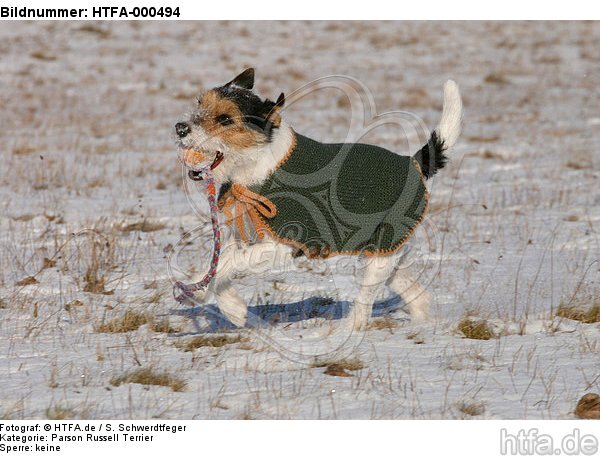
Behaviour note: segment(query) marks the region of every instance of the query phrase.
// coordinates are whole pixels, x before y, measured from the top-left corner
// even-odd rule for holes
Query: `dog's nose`
[[[178,122],[175,126],[175,128],[177,135],[181,138],[185,137],[186,136],[190,133],[190,128],[188,124],[182,122]]]

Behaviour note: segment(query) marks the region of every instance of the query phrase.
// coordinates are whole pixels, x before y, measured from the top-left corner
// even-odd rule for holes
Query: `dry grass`
[[[107,291],[105,288],[107,279],[104,273],[114,267],[115,264],[114,239],[108,239],[104,236],[97,236],[95,232],[90,238],[90,253],[88,265],[83,278],[84,284],[83,291],[96,294],[110,295],[114,293],[114,290]]]
[[[145,385],[152,385],[169,387],[176,392],[184,391],[186,384],[185,380],[179,378],[172,375],[165,371],[161,372],[157,372],[150,367],[145,367],[123,375],[114,377],[110,380],[110,384],[115,387],[117,387],[125,383],[135,383]]]
[[[588,285],[578,286],[573,295],[566,304],[562,301],[556,312],[556,316],[585,323],[600,323],[600,291],[597,287]]]
[[[412,340],[414,343],[415,344],[422,344],[426,341],[425,340],[421,334],[419,333],[421,332],[411,332],[413,333],[409,333],[406,337],[408,340]]]
[[[105,289],[106,281],[106,276],[100,275],[98,269],[93,267],[89,267],[84,275],[84,284],[83,291],[95,294],[99,294],[110,295],[115,292],[112,290],[108,291]]]
[[[76,30],[83,32],[89,33],[95,35],[101,39],[107,39],[111,34],[111,30],[92,24],[85,24],[80,27]]]
[[[596,303],[591,307],[587,308],[580,306],[565,306],[561,305],[557,310],[556,314],[558,317],[567,318],[567,319],[579,321],[583,323],[600,323],[600,304]]]
[[[50,259],[46,257],[44,257],[43,260],[42,269],[45,269],[52,268],[56,267],[56,260]]]
[[[222,335],[218,336],[197,336],[189,340],[176,343],[175,346],[186,351],[192,351],[198,348],[205,347],[218,348],[226,345],[238,343],[243,341],[242,335]]]
[[[47,419],[52,420],[63,420],[72,419],[75,417],[75,413],[70,409],[59,406],[51,406],[46,411],[46,415]]]
[[[318,368],[324,368],[334,370],[344,371],[348,370],[352,371],[364,369],[364,363],[360,359],[356,358],[347,358],[349,359],[335,360],[317,361],[311,365],[311,367]]]
[[[177,327],[171,326],[170,322],[166,319],[161,319],[152,322],[151,328],[154,332],[170,334],[181,332],[181,329]]]
[[[142,221],[133,223],[125,225],[123,225],[118,229],[122,232],[126,232],[126,233],[139,231],[142,232],[153,232],[163,230],[168,226],[166,224],[158,222],[151,222],[147,220]]]
[[[354,375],[346,371],[352,371],[359,370],[364,368],[364,364],[357,358],[350,359],[336,360],[316,362],[312,364],[312,367],[321,368],[325,368],[323,374],[332,376],[341,377],[352,377]]]
[[[458,323],[458,329],[466,338],[480,340],[488,340],[494,337],[486,321],[482,320],[474,320],[471,318],[467,317]]]
[[[389,316],[384,317],[375,319],[370,322],[367,327],[368,330],[388,330],[391,332],[398,327],[398,322]]]
[[[16,283],[17,286],[24,286],[31,285],[39,283],[37,279],[35,277],[31,276],[29,277],[27,277],[17,282]]]
[[[64,309],[69,312],[78,307],[82,307],[85,305],[82,301],[78,300],[74,300],[69,303],[67,303],[64,305]]]
[[[464,402],[460,402],[456,405],[458,410],[464,414],[470,416],[477,416],[482,415],[485,411],[485,404],[482,402],[462,401]]]
[[[587,169],[591,168],[591,163],[588,161],[580,161],[570,160],[565,163],[565,167],[577,170]]]
[[[500,140],[500,136],[496,135],[485,136],[475,135],[470,135],[472,136],[467,136],[464,138],[468,140],[468,141],[484,143],[496,142]]]
[[[510,82],[508,79],[505,74],[498,72],[492,72],[487,75],[484,79],[485,84],[486,83],[495,84],[503,84],[501,85],[507,84]]]
[[[22,214],[22,215],[14,217],[13,216],[13,220],[18,221],[27,222],[35,218],[35,215],[31,214]]]
[[[26,155],[34,153],[38,150],[34,148],[27,146],[18,146],[14,148],[13,149],[13,154],[18,155]]]
[[[39,60],[48,61],[52,61],[56,60],[57,56],[53,54],[47,50],[37,50],[30,53],[31,57]]]
[[[493,159],[502,160],[505,158],[500,154],[498,153],[488,149],[486,149],[481,153],[481,157],[485,159]]]
[[[150,304],[154,304],[159,303],[162,297],[162,292],[156,291],[150,298],[149,297],[147,302]]]
[[[581,398],[578,402],[575,411],[576,416],[583,419],[600,419],[600,395],[593,393],[588,393]]]
[[[105,333],[123,333],[137,330],[141,326],[152,322],[152,317],[146,313],[131,311],[128,310],[124,315],[99,325],[95,327],[96,332]]]

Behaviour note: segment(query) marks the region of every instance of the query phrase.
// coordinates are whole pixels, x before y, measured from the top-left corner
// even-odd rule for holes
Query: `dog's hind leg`
[[[417,282],[412,276],[406,267],[400,266],[393,274],[388,284],[390,288],[401,296],[403,300],[407,303],[411,317],[414,322],[422,322],[427,320],[429,313],[429,306],[431,299],[430,293]]]
[[[393,256],[387,256],[381,257],[366,258],[366,263],[361,281],[361,287],[351,309],[347,319],[347,323],[354,330],[365,330],[371,313],[374,301],[378,294],[382,289],[395,268],[397,261]]]

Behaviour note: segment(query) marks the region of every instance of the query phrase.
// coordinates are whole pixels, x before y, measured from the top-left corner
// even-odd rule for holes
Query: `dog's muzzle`
[[[222,152],[218,151],[217,152],[213,161],[211,165],[210,166],[211,171],[215,169],[221,162],[222,161],[224,156],[223,156]],[[201,171],[191,170],[188,171],[188,176],[191,180],[198,181],[202,180],[203,178],[201,176]]]
[[[183,122],[177,122],[175,126],[175,131],[179,138],[183,138],[189,134],[191,130],[188,124],[187,124]]]

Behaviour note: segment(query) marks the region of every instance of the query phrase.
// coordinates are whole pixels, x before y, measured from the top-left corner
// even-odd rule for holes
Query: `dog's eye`
[[[228,115],[227,114],[223,114],[218,116],[217,115],[216,121],[217,119],[217,122],[224,126],[229,125],[233,123],[233,119]]]

